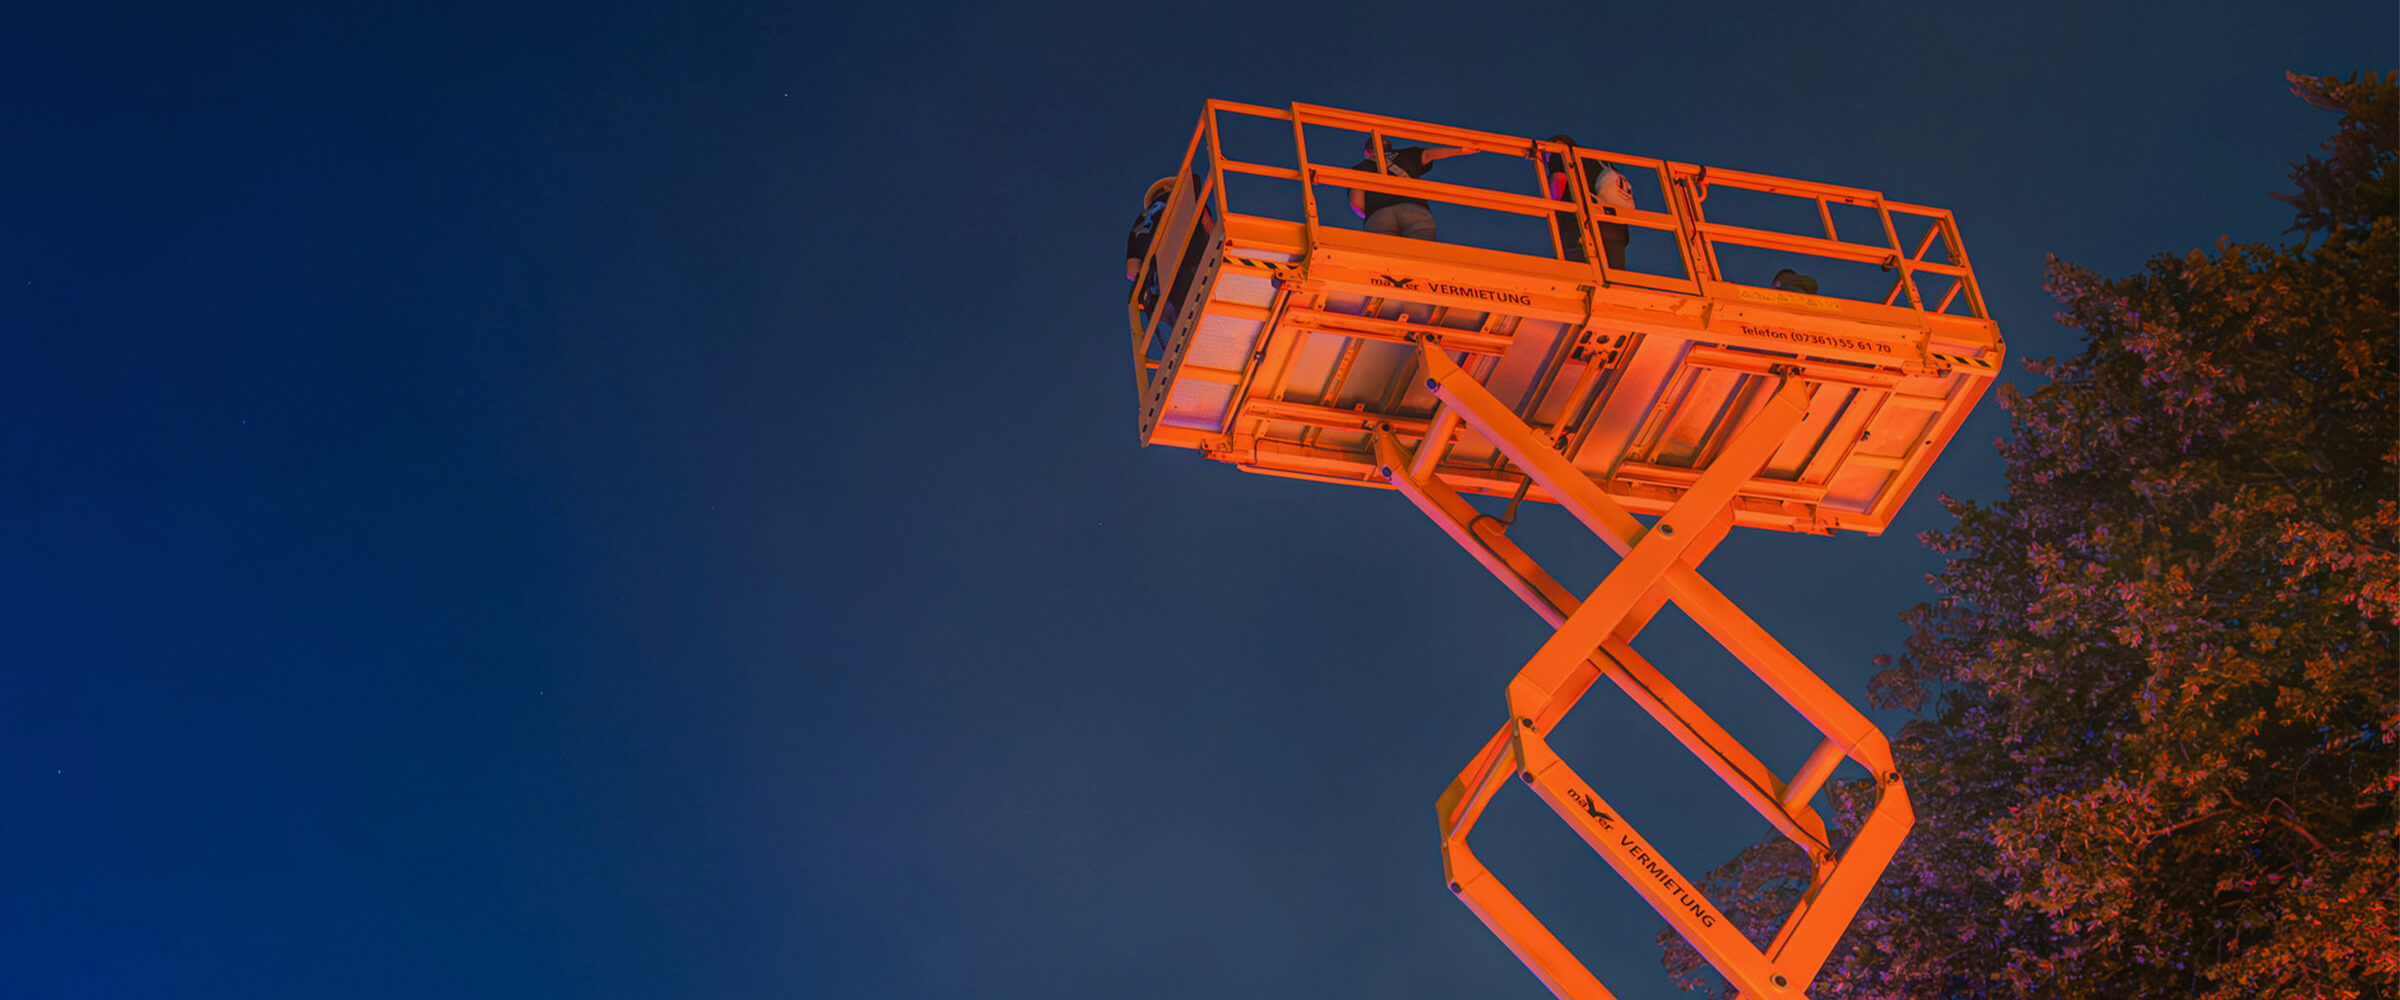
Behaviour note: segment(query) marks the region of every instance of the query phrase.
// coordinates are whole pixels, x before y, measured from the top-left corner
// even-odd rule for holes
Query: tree
[[[2027,362],[2046,386],[1998,394],[2011,419],[2006,498],[1987,505],[1942,498],[1957,524],[1923,539],[1946,557],[1932,601],[1903,614],[1914,634],[1870,685],[1874,704],[1920,711],[1894,742],[1920,821],[1810,993],[1830,999],[2400,997],[2400,826],[2396,826],[2395,659],[2400,622],[2400,311],[2396,311],[2395,74],[2289,79],[2301,99],[2342,116],[2332,140],[2293,169],[2296,244],[2231,244],[2152,260],[2141,273],[2113,280],[2053,258],[2047,285],[2087,344],[2075,358]],[[1712,873],[1709,889],[1753,934],[1771,934],[1809,875],[1799,851],[1780,841],[1750,848]],[[1665,934],[1666,962],[1688,989],[1724,991],[1686,945]],[[1845,784],[1830,790],[1836,824],[1854,829],[1873,789]]]

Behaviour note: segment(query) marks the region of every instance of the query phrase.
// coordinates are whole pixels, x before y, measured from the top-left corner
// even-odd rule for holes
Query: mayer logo
[[[1570,787],[1566,792],[1570,798],[1585,809],[1588,816],[1595,820],[1605,830],[1613,829],[1615,818],[1610,813],[1598,809],[1594,799]]]
[[[1378,275],[1369,279],[1371,285],[1522,305],[1530,305],[1532,301],[1530,294],[1507,292],[1428,280],[1420,284],[1416,278]]]

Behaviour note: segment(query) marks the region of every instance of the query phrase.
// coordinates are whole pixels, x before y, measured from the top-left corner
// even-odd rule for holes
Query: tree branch
[[[2291,818],[2268,811],[2262,810],[2262,815],[2269,819],[2282,824],[2299,834],[2310,843],[2313,848],[2319,851],[2325,850],[2324,845],[2306,829]],[[2272,805],[2281,805],[2286,813],[2296,812],[2291,805],[2279,796],[2271,800]]]

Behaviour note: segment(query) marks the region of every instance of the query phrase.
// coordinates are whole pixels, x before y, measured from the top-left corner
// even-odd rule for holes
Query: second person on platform
[[[1369,231],[1412,238],[1430,240],[1436,238],[1436,225],[1428,203],[1423,199],[1352,188],[1349,193],[1350,205]],[[1379,168],[1374,157],[1374,144],[1371,139],[1362,150],[1362,160],[1351,169],[1415,178],[1425,176],[1434,162],[1451,157],[1479,152],[1475,145],[1429,148],[1412,146],[1389,150]]]

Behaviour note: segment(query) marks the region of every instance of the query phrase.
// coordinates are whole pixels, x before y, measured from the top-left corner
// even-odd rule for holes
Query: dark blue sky
[[[1852,185],[1954,210],[2015,358],[2074,351],[2038,286],[2045,252],[2121,274],[2154,252],[2277,236],[2289,213],[2267,196],[2332,123],[2285,94],[2281,72],[2389,68],[2395,27],[2389,4],[2199,3],[2115,13],[2063,1],[1960,14],[1951,4],[1614,6],[1397,3],[1311,8],[564,5],[553,9],[7,5],[0,17],[0,320],[0,791],[0,994],[15,997],[1539,997],[1541,988],[1439,885],[1433,795],[1499,721],[1503,682],[1544,636],[1538,622],[1395,495],[1247,476],[1180,451],[1135,449],[1116,244],[1148,181],[1170,169],[1203,99],[1308,101]],[[1885,538],[1734,537],[1708,575],[1853,697],[1934,563],[1912,535],[1942,522],[1932,491],[1992,497],[2002,417],[1987,405]],[[1626,996],[1657,996],[1653,916],[1528,795],[1496,804],[1478,851]],[[1559,744],[1686,871],[1701,872],[1765,829],[1621,697],[1597,691]],[[1723,654],[1670,614],[1643,648],[1785,772],[1814,738]],[[1518,529],[1587,587],[1607,563],[1552,510]]]

